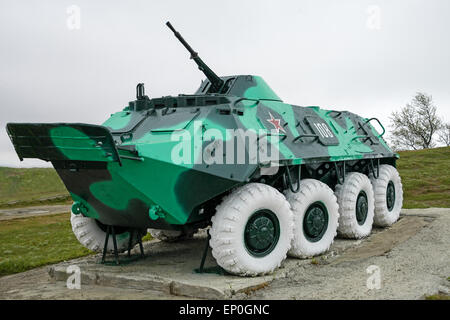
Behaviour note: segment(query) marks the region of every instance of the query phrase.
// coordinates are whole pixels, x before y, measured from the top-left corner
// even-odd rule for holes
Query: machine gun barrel
[[[208,92],[213,93],[218,93],[223,85],[223,80],[212,71],[202,60],[198,55],[198,53],[194,51],[190,45],[186,42],[179,32],[177,32],[170,22],[165,23],[183,45],[186,49],[190,52],[191,56],[190,58],[194,60],[198,66],[199,69],[203,72],[210,82],[211,86]]]

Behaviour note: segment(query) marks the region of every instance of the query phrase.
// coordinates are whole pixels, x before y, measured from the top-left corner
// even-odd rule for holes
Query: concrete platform
[[[286,259],[281,268],[271,275],[251,278],[235,276],[227,274],[207,273],[199,274],[194,271],[199,266],[205,244],[206,236],[205,232],[195,235],[194,239],[175,243],[167,243],[154,240],[144,244],[146,258],[122,264],[117,266],[112,263],[100,264],[101,258],[100,254],[73,260],[50,266],[48,270],[52,279],[58,281],[66,281],[68,277],[67,267],[74,264],[81,268],[81,285],[94,285],[127,289],[150,290],[157,291],[166,294],[201,299],[225,299],[251,293],[266,287],[275,279],[280,279],[288,277],[303,268],[308,268],[312,265],[351,263],[356,259],[363,259],[373,256],[383,255],[400,242],[405,241],[420,230],[427,222],[421,217],[413,215],[409,216],[403,215],[399,221],[390,228],[382,229],[375,228],[370,237],[364,240],[354,240],[336,239],[330,251],[324,255],[311,259]],[[209,269],[217,266],[209,250],[205,266]],[[132,252],[136,257],[139,253],[138,246]],[[114,261],[114,256],[108,255],[108,261]],[[126,260],[126,255],[122,254],[119,259]],[[429,215],[428,219],[433,220]]]
[[[249,278],[223,274],[213,258],[210,251],[205,262],[205,270],[209,272],[200,274],[195,271],[199,266],[205,245],[206,234],[199,234],[194,239],[173,243],[168,243],[155,240],[144,243],[145,259],[133,259],[139,257],[138,245],[132,250],[132,261],[127,261],[127,254],[119,255],[121,265],[114,265],[114,255],[107,255],[107,264],[101,264],[101,254],[73,260],[49,267],[49,273],[52,278],[58,281],[66,281],[68,277],[67,269],[68,265],[77,265],[81,271],[81,284],[137,289],[143,290],[148,289],[155,290],[167,294],[204,299],[224,299],[240,292],[244,292],[265,286],[276,277],[284,276],[282,272],[268,276]]]

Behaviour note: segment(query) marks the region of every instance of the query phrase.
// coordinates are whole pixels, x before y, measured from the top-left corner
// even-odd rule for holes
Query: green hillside
[[[450,207],[450,147],[439,148],[413,151],[404,151],[399,153],[401,158],[398,162],[398,167],[402,180],[404,191],[404,208]]]
[[[404,208],[450,207],[450,147],[400,152],[400,159],[398,165],[404,188]],[[34,168],[24,169],[0,167],[0,207],[11,206],[23,206],[44,203],[66,201],[70,200],[65,188],[54,169],[48,168]]]
[[[14,168],[0,167],[0,207],[36,205],[42,203],[59,202],[70,199],[68,193],[56,172],[53,168]]]

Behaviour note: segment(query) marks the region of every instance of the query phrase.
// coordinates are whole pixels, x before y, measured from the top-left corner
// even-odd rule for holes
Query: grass
[[[423,150],[399,152],[400,156],[398,163],[398,169],[401,176],[404,190],[404,208],[450,207],[450,147]]]
[[[33,205],[65,202],[69,200],[69,195],[63,183],[53,168],[14,168],[0,167],[0,207],[12,207]]]
[[[0,221],[0,276],[21,272],[37,267],[87,255],[91,253],[80,244],[72,232],[69,213],[60,214]]]
[[[450,300],[450,296],[443,294],[435,294],[433,295],[425,296],[425,299],[428,300]]]

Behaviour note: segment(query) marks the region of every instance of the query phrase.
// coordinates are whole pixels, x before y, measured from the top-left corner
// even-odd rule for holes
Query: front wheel
[[[286,256],[289,249],[293,233],[293,218],[289,203],[281,193],[274,188],[260,183],[251,183],[235,190],[217,206],[216,213],[212,218],[212,226],[210,230],[212,254],[222,268],[231,273],[243,276],[253,276],[267,274],[272,272],[281,265]]]

